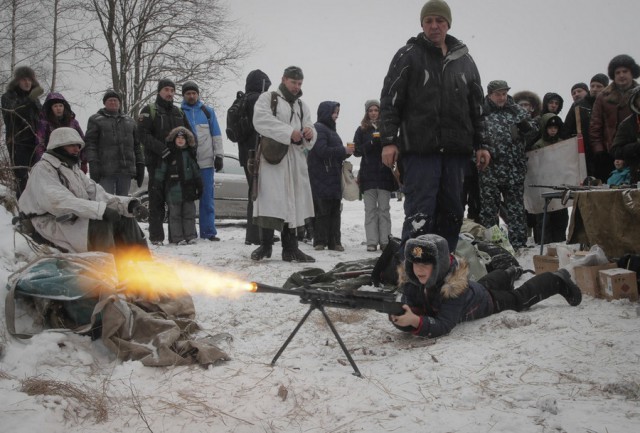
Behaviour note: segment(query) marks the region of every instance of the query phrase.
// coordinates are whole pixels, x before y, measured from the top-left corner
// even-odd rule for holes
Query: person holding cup
[[[392,191],[398,189],[391,169],[382,163],[382,146],[377,126],[379,117],[380,105],[379,101],[371,99],[365,102],[365,113],[360,125],[354,135],[355,150],[354,156],[362,158],[358,177],[365,208],[365,230],[367,251],[374,252],[379,244],[381,251],[385,248],[391,232],[390,200]]]

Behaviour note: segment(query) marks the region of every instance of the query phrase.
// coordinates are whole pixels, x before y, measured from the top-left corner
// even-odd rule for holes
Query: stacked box
[[[580,288],[583,294],[598,298],[603,298],[601,291],[599,276],[599,271],[602,270],[617,268],[615,263],[608,263],[603,265],[587,266],[578,266],[574,268],[575,280],[577,284]]]
[[[634,302],[638,300],[638,291],[636,273],[629,270],[618,268],[613,269],[603,270],[599,270],[599,279],[601,290],[603,297],[608,300],[626,298]]]

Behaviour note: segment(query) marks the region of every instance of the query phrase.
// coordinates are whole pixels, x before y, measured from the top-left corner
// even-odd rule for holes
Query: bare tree
[[[4,83],[9,80],[16,66],[20,63],[28,64],[33,67],[40,69],[49,51],[43,49],[39,39],[43,25],[43,17],[41,11],[43,0],[0,0],[0,77]]]
[[[236,24],[228,19],[228,11],[222,0],[92,0],[85,3],[86,10],[92,14],[101,30],[100,38],[83,38],[82,49],[91,52],[98,60],[94,67],[106,66],[110,73],[112,87],[122,95],[123,110],[135,115],[153,94],[152,90],[159,79],[166,76],[180,82],[189,79],[198,81],[204,89],[212,92],[217,89],[226,73],[235,73],[239,61],[245,58],[249,52],[250,40],[235,31]]]
[[[47,2],[48,13],[46,25],[47,33],[49,37],[47,47],[51,49],[48,56],[51,66],[51,77],[50,92],[55,91],[57,86],[59,73],[62,72],[61,67],[65,64],[72,64],[75,68],[79,59],[72,56],[66,56],[75,52],[75,47],[79,38],[87,26],[83,19],[86,15],[77,0],[53,0],[53,4]]]

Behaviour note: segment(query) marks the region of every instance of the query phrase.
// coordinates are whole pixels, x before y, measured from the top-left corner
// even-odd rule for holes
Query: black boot
[[[565,269],[561,269],[553,273],[553,274],[559,277],[563,280],[564,284],[559,290],[559,294],[563,296],[571,306],[578,306],[581,302],[582,298],[582,294],[580,288],[573,281],[570,276],[569,272]]]
[[[262,244],[260,246],[251,253],[251,259],[255,261],[259,261],[266,257],[266,258],[270,258],[272,254],[272,245]]]
[[[494,306],[494,313],[509,310],[520,311],[525,310],[543,300],[557,294],[562,295],[570,305],[575,306],[580,304],[582,297],[581,291],[571,279],[568,271],[563,269],[553,273],[549,272],[534,276],[515,290],[509,290],[510,279],[506,270],[497,270],[480,279],[478,282],[484,285],[491,294]],[[490,276],[495,277],[487,281],[482,280]]]
[[[523,269],[519,266],[510,266],[504,270],[507,274],[509,276],[511,284],[510,287],[512,290],[516,281],[521,277],[523,273]]]
[[[537,275],[525,282],[525,283],[513,292],[517,294],[518,300],[518,306],[522,309],[526,309],[547,298],[554,295],[559,294],[563,296],[571,306],[576,306],[580,304],[582,299],[581,291],[576,284],[572,282],[568,270],[562,269],[555,272],[549,272]]]
[[[274,231],[271,229],[267,229],[261,228],[259,231],[260,243],[260,247],[259,247],[251,253],[251,259],[255,261],[259,261],[265,258],[271,258],[272,252],[272,247],[274,240]]]
[[[315,259],[312,257],[303,253],[298,247],[298,240],[295,232],[285,227],[282,232],[282,244],[283,248],[282,253],[282,261],[293,262],[291,261],[307,263],[315,262]]]

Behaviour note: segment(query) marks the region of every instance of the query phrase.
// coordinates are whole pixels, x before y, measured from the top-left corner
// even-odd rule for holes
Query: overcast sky
[[[304,70],[303,98],[311,108],[314,122],[318,104],[324,100],[335,100],[341,103],[338,131],[343,141],[350,141],[364,113],[364,100],[379,97],[383,81],[393,55],[408,39],[421,31],[419,16],[424,1],[408,0],[269,0],[235,0],[229,4],[231,12],[243,30],[254,37],[262,46],[246,61],[240,78],[229,82],[223,88],[217,105],[224,109],[232,102],[236,90],[244,88],[244,79],[249,71],[258,68],[266,72],[277,87],[284,68],[293,63]],[[570,89],[575,82],[588,82],[595,73],[606,72],[610,58],[625,52],[640,62],[640,42],[637,31],[640,20],[640,0],[614,0],[606,3],[589,0],[486,0],[477,1],[449,0],[453,18],[450,34],[466,43],[479,68],[484,89],[490,80],[506,79],[514,92],[525,89],[535,91],[541,97],[548,91],[559,93],[566,101],[561,117],[565,117],[571,102]],[[227,149],[232,150],[231,143],[226,143]]]
[[[251,37],[259,44],[240,70],[238,79],[231,76],[214,98],[208,97],[205,102],[214,104],[223,132],[226,124],[226,110],[233,101],[237,90],[244,89],[246,74],[257,67],[267,73],[276,88],[287,65],[298,65],[304,70],[303,98],[310,107],[315,122],[317,105],[326,99],[341,102],[341,112],[337,124],[339,133],[344,142],[350,141],[364,113],[364,100],[379,98],[384,78],[393,55],[408,39],[421,31],[419,16],[423,0],[229,0],[231,18],[237,20],[239,30]],[[608,63],[615,55],[627,53],[640,62],[640,41],[636,33],[640,20],[640,0],[613,0],[607,4],[590,0],[484,0],[478,1],[450,0],[452,26],[449,33],[466,43],[479,68],[484,89],[490,80],[506,79],[514,92],[525,89],[535,91],[541,97],[548,91],[559,93],[566,100],[561,116],[565,117],[571,102],[570,89],[575,82],[588,82],[595,73],[606,72]],[[84,129],[88,118],[101,106],[101,96],[106,84],[95,76],[80,89],[65,91]],[[237,154],[236,144],[225,141],[225,150]],[[180,102],[179,83],[176,102]]]

